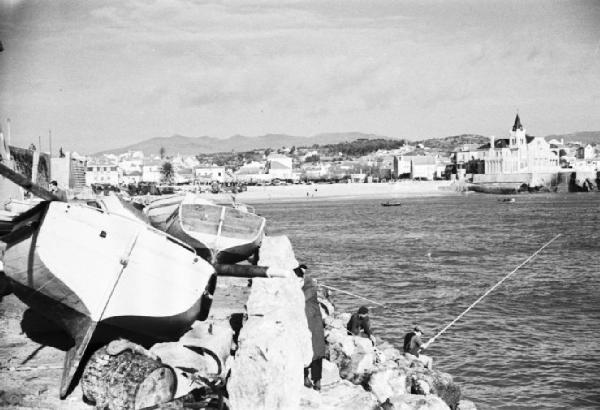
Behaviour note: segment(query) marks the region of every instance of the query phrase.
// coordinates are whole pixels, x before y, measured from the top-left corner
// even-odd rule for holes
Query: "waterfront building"
[[[225,167],[216,165],[202,165],[204,166],[199,166],[194,170],[196,179],[201,183],[210,183],[215,181],[221,183],[225,182],[225,178],[226,172]]]
[[[269,155],[266,166],[268,174],[274,179],[291,180],[293,177],[292,171],[293,167],[293,163],[292,158],[282,155]]]
[[[101,158],[96,158],[88,160],[85,176],[86,185],[90,186],[93,184],[103,184],[118,185],[120,178],[120,173],[115,158],[105,156]]]
[[[437,166],[436,158],[430,155],[399,155],[394,157],[393,168],[393,176],[396,178],[403,178],[418,179],[433,180],[436,174]]]
[[[164,161],[155,159],[148,159],[143,161],[142,170],[142,182],[151,182],[160,183],[162,179],[162,173],[161,171]]]
[[[559,153],[556,149],[552,149],[549,143],[543,138],[528,135],[517,114],[508,138],[500,138],[490,137],[490,142],[474,150],[463,150],[454,152],[454,159],[458,169],[465,169],[467,173],[482,174],[510,174],[549,173],[559,171]]]

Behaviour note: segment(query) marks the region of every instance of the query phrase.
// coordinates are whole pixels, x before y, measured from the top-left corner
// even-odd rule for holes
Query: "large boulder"
[[[291,242],[287,236],[265,236],[262,241],[259,251],[259,265],[289,270],[293,276],[292,270],[300,264],[295,257]]]
[[[321,386],[323,387],[332,385],[337,383],[341,381],[339,369],[337,365],[333,363],[326,359],[323,359],[322,364],[322,373]]]
[[[477,410],[477,408],[475,404],[471,401],[469,400],[463,399],[459,401],[458,405],[457,410]]]
[[[376,355],[375,350],[370,339],[342,334],[342,330],[331,330],[326,332],[326,339],[329,344],[329,359],[339,367],[341,377],[356,384],[361,384],[367,381],[370,375],[375,368],[375,361]]]
[[[372,392],[380,403],[384,403],[390,398],[397,395],[410,393],[410,384],[407,378],[406,373],[397,368],[390,367],[378,370],[371,374],[368,383],[370,391]]]
[[[447,373],[420,367],[411,367],[408,376],[411,381],[411,392],[421,394],[434,394],[439,397],[452,409],[456,409],[461,398],[461,391],[459,386],[453,380],[451,375]]]
[[[361,387],[353,384],[347,381],[342,381],[330,387],[324,388],[319,392],[309,389],[304,389],[301,402],[301,409],[338,410],[374,410],[379,408],[377,401],[374,395],[366,391]]]
[[[438,397],[434,395],[426,395],[428,396],[409,394],[402,394],[390,398],[382,407],[384,410],[449,410],[448,405]]]

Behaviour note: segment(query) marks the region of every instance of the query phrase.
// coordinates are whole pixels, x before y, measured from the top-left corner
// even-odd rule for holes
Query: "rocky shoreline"
[[[238,349],[230,364],[231,374],[227,386],[232,409],[389,409],[476,409],[472,402],[462,399],[460,388],[446,372],[426,369],[419,360],[408,359],[395,347],[383,340],[374,347],[369,339],[348,335],[345,326],[350,317],[349,313],[335,311],[330,303],[323,299],[322,307],[328,356],[323,362],[323,375],[320,392],[304,387],[302,370],[311,358],[311,341],[304,313],[304,297],[297,280],[293,277],[281,279],[254,279],[247,305],[248,319],[241,329]],[[298,265],[287,237],[267,238],[261,249],[261,264],[287,269]]]
[[[291,270],[298,265],[288,237],[265,237],[260,253],[260,265],[289,270],[289,278],[253,279],[251,288],[246,279],[220,278],[211,313],[206,321],[197,323],[179,342],[155,344],[149,351],[175,370],[178,379],[175,400],[152,408],[165,409],[197,408],[202,402],[205,408],[254,409],[357,409],[453,409],[468,410],[477,408],[472,402],[462,399],[461,390],[448,373],[424,368],[420,361],[407,359],[395,346],[380,340],[375,348],[368,338],[348,335],[345,326],[351,314],[337,311],[327,299],[321,299],[328,356],[323,361],[322,391],[318,391],[305,387],[303,381],[303,368],[310,362],[312,355],[311,337],[304,311],[304,296],[299,282]],[[95,403],[85,402],[80,386],[64,402],[58,399],[58,377],[61,373],[63,350],[68,347],[67,341],[52,328],[45,329],[57,339],[50,344],[46,336],[33,336],[27,328],[41,329],[42,319],[31,317],[33,313],[12,296],[6,296],[2,304],[0,350],[2,382],[0,386],[0,405],[15,408],[55,408],[88,409]],[[35,320],[33,325],[23,322]]]

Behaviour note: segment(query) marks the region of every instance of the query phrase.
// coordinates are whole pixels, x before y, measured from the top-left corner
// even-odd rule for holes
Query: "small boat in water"
[[[399,202],[390,202],[389,200],[386,202],[381,203],[381,206],[387,207],[400,206],[403,204]]]
[[[160,341],[175,341],[187,331],[195,320],[204,320],[208,314],[217,278],[214,268],[184,244],[140,221],[127,218],[87,206],[57,202],[43,202],[13,219],[14,229],[0,238],[3,251],[3,270],[0,274],[1,288],[8,288],[27,305],[64,329],[76,342],[66,355],[60,391],[61,397],[65,397],[90,343],[95,345],[121,337],[145,345]]]
[[[516,201],[515,198],[504,198],[498,201],[501,201],[499,202],[510,203],[514,203]]]
[[[189,194],[183,200],[177,208],[164,222],[164,231],[191,246],[204,258],[213,264],[236,263],[247,259],[254,254],[260,245],[264,236],[265,218],[248,211],[240,205],[233,207],[215,204],[205,199]],[[159,227],[151,220],[153,226]]]

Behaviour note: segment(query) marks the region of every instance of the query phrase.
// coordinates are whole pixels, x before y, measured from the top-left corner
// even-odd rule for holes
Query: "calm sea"
[[[547,194],[517,196],[514,203],[499,202],[498,196],[480,194],[403,199],[400,207],[382,207],[379,200],[325,201],[307,200],[303,202],[256,204],[257,212],[267,217],[269,235],[284,234],[290,237],[298,259],[308,265],[313,273],[325,283],[387,304],[395,310],[377,308],[371,315],[377,335],[401,347],[402,336],[417,322],[426,328],[426,336],[431,337],[459,314],[489,288],[557,234],[563,235],[487,297],[434,343],[429,351],[437,368],[450,373],[461,385],[464,395],[483,409],[600,408],[600,194]],[[362,304],[361,300],[336,293],[335,299],[340,308],[350,311]]]

